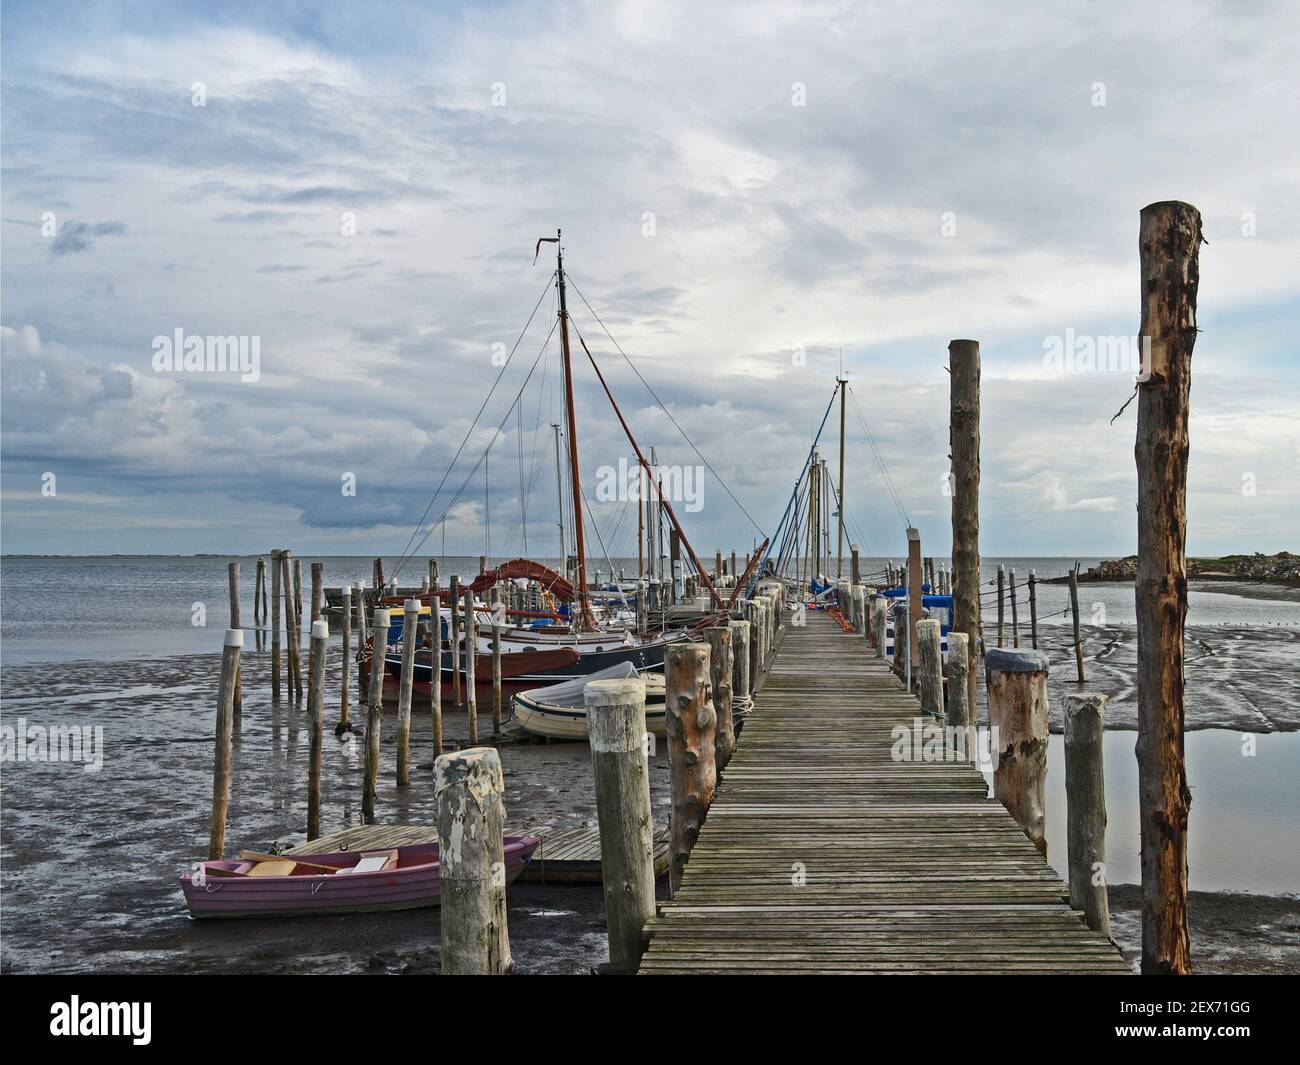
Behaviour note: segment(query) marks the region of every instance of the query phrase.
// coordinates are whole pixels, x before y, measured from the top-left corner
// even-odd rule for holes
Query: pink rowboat
[[[348,851],[284,856],[284,860],[298,863],[288,876],[247,875],[259,862],[241,859],[201,862],[197,872],[179,877],[191,918],[230,918],[351,914],[438,906],[440,889],[439,845],[435,843],[371,851]],[[518,876],[540,843],[535,836],[506,836],[504,842],[505,873],[507,884]],[[381,870],[351,872],[363,859],[395,854],[397,860]],[[343,872],[314,868],[308,863],[340,867]]]

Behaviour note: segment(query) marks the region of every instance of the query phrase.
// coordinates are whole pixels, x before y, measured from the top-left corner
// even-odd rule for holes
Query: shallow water
[[[1300,778],[1300,733],[1246,734],[1224,729],[1206,729],[1186,734],[1187,775],[1192,794],[1189,828],[1189,887],[1201,891],[1241,891],[1270,894],[1300,893],[1300,810],[1296,803],[1296,783]],[[1110,883],[1141,883],[1137,767],[1134,751],[1136,732],[1107,731],[1104,736],[1104,760],[1107,806],[1107,878]],[[1049,739],[1046,808],[1046,828],[1049,862],[1068,880],[1067,826],[1063,736],[1054,733]]]

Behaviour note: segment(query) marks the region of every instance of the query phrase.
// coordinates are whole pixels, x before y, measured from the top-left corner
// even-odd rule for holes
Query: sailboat
[[[416,692],[428,693],[431,683],[441,683],[444,697],[455,698],[465,667],[467,640],[474,640],[476,697],[490,698],[494,624],[501,643],[503,691],[508,695],[576,681],[627,666],[640,675],[662,674],[666,649],[672,642],[698,638],[702,629],[726,618],[729,608],[698,558],[668,498],[652,489],[659,519],[667,519],[710,598],[712,609],[689,626],[651,628],[645,604],[638,601],[645,588],[630,596],[618,589],[595,596],[589,579],[578,446],[566,277],[560,231],[556,236],[538,239],[535,258],[544,242],[557,244],[555,279],[568,445],[568,480],[572,496],[573,580],[532,559],[515,559],[483,573],[468,585],[476,604],[470,620],[453,633],[451,609],[443,608],[435,620],[428,611],[433,592],[421,596],[423,613],[414,632],[407,634],[402,614],[395,614],[390,630],[384,634],[385,697],[396,697],[402,672],[402,645],[407,638],[417,640],[413,681]],[[484,602],[482,597],[497,586],[518,587],[521,582],[541,592],[551,610],[506,609],[502,604]],[[651,469],[581,333],[577,337],[634,451],[640,468],[656,483]],[[357,657],[363,691],[367,689],[374,639]],[[438,590],[441,604],[450,603],[450,590]],[[733,603],[744,583],[738,581],[730,596]],[[557,427],[557,479],[560,471]],[[401,599],[384,601],[400,608]],[[639,623],[629,624],[628,613]]]

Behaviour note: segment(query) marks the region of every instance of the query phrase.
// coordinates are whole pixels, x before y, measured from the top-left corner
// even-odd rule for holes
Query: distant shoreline
[[[1300,588],[1300,558],[1286,550],[1273,555],[1259,553],[1230,555],[1210,558],[1192,557],[1187,558],[1187,576],[1190,581],[1215,582],[1243,585],[1272,585],[1284,588]],[[1131,555],[1120,559],[1106,560],[1078,575],[1078,583],[1130,583],[1135,579],[1137,556]],[[1066,576],[1043,579],[1043,583],[1067,584],[1071,578]]]

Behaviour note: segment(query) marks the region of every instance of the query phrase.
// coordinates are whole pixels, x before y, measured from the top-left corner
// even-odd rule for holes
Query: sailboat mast
[[[571,488],[573,500],[573,523],[577,566],[576,579],[579,607],[577,627],[592,626],[593,622],[589,600],[586,569],[583,516],[572,377],[571,358],[566,297],[566,286],[562,255],[561,232],[557,228],[557,276],[559,303],[558,313],[561,330],[561,344],[565,389]]]
[[[845,474],[845,390],[847,379],[841,375],[839,379],[840,401],[839,468],[838,486],[837,579],[841,579],[843,575],[844,547]]]
[[[561,462],[560,437],[561,426],[557,423],[551,423],[554,436],[557,496],[557,522],[559,533],[560,555],[560,572],[568,576],[568,548],[565,532],[562,467]]]

